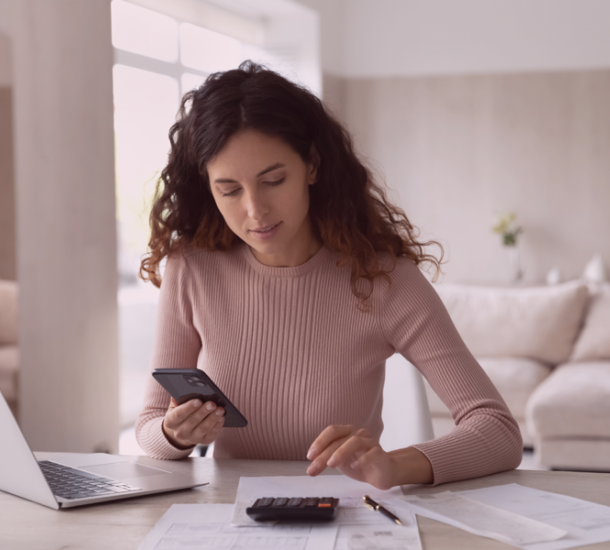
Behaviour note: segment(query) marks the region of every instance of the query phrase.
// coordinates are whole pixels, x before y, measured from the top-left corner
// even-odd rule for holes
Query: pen
[[[381,505],[376,502],[367,495],[363,497],[364,504],[373,510],[381,513],[399,525],[403,525],[400,519],[385,508]]]

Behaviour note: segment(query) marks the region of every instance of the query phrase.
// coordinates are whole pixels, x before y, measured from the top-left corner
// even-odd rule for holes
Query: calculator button
[[[331,508],[332,506],[332,504],[330,503],[319,502],[318,504],[318,508]]]
[[[331,497],[324,497],[320,499],[320,503],[327,504],[332,504],[334,499]]]
[[[274,499],[275,498],[266,497],[258,500],[256,504],[257,507],[265,507],[269,506],[273,503]]]
[[[273,506],[280,507],[285,507],[288,501],[288,498],[276,498],[273,503]]]
[[[317,498],[306,498],[305,501],[305,506],[308,507],[313,507],[317,506],[319,499]]]
[[[290,507],[296,507],[300,506],[303,500],[302,498],[292,498],[288,501],[287,506]]]

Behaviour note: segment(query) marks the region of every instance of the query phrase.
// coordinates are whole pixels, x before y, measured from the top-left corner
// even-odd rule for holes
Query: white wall
[[[593,71],[358,79],[345,79],[339,113],[353,133],[361,153],[384,177],[399,205],[426,236],[443,241],[449,260],[444,269],[446,282],[493,285],[510,282],[510,259],[498,235],[491,231],[497,212],[515,211],[525,232],[519,239],[526,284],[543,284],[550,268],[559,268],[566,279],[579,278],[587,262],[598,252],[610,266],[610,154],[610,69]]]
[[[344,77],[383,77],[417,75],[486,73],[586,69],[610,67],[610,1],[604,0],[298,0],[319,11],[321,18],[322,67],[325,72]]]
[[[314,9],[319,15],[320,33],[320,38],[319,42],[322,71],[326,73],[337,75],[343,75],[344,71],[344,62],[343,58],[344,50],[344,0],[293,0]]]

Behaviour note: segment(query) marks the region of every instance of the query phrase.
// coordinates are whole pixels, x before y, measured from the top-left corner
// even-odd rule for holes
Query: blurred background
[[[588,275],[587,283],[602,284],[610,255],[610,3],[604,0],[81,0],[0,0],[0,281],[0,389],[11,404],[33,449],[53,451],[118,451],[121,432],[121,452],[139,452],[132,431],[149,374],[158,291],[138,278],[139,264],[148,240],[148,215],[157,179],[167,159],[169,130],[185,92],[199,85],[212,72],[233,68],[246,58],[258,61],[314,91],[352,132],[359,151],[425,238],[439,240],[446,253],[441,285],[488,287],[512,290],[554,286]],[[514,355],[539,360],[549,371],[526,390],[528,397],[557,364],[567,361],[590,302],[584,300],[566,353],[557,360],[518,350]],[[610,445],[610,433],[596,436]]]

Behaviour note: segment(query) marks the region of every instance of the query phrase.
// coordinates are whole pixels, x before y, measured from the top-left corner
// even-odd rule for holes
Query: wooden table
[[[240,476],[304,475],[308,462],[238,460],[197,458],[173,463],[177,470],[193,472],[210,480],[210,484],[202,488],[130,499],[58,511],[0,492],[0,550],[65,550],[74,549],[135,550],[147,533],[173,503],[230,503],[234,502]],[[447,484],[434,488],[424,488],[420,486],[403,486],[404,493],[430,493],[447,490],[456,491],[512,483],[571,496],[610,506],[610,474],[515,470],[477,479]],[[425,518],[417,517],[424,549],[478,550],[508,549],[513,547],[488,539],[475,536],[450,526]],[[160,462],[146,457],[136,457],[137,462],[155,466]],[[59,458],[59,453],[36,453],[39,459]],[[580,548],[610,549],[610,542]]]

